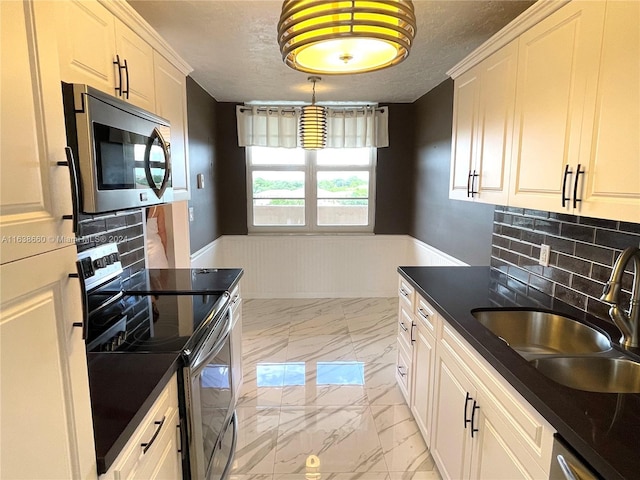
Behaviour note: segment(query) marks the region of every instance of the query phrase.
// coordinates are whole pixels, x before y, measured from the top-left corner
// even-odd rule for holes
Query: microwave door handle
[[[169,144],[166,142],[159,129],[156,127],[151,134],[147,142],[145,153],[145,174],[149,185],[159,199],[161,198],[164,192],[167,187],[171,172],[170,153]],[[165,170],[163,180],[160,186],[158,186],[153,178],[151,170],[151,149],[154,144],[156,139],[157,139],[165,157]]]

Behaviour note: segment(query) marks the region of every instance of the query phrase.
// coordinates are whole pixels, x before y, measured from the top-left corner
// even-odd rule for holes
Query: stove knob
[[[114,263],[114,261],[112,259],[111,255],[108,255],[103,257],[103,260],[106,265],[110,265]]]
[[[115,263],[119,261],[118,253],[113,253],[109,256],[112,261],[112,263]]]
[[[100,269],[105,267],[106,266],[104,263],[103,258],[99,258],[95,260],[94,260],[93,264],[95,269]]]

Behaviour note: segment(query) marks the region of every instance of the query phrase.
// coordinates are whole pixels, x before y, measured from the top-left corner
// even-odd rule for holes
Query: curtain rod
[[[265,112],[271,109],[276,109],[280,108],[282,112],[287,113],[294,113],[298,110],[302,108],[302,106],[294,107],[288,107],[266,106],[258,106],[257,111],[260,112]],[[351,110],[364,109],[368,107],[364,106],[344,107],[338,106],[328,107],[326,108],[337,110],[343,109],[345,110],[349,109]],[[239,106],[240,113],[244,113],[246,111],[251,111],[253,108],[250,106]],[[375,111],[384,111],[385,107],[374,107]]]

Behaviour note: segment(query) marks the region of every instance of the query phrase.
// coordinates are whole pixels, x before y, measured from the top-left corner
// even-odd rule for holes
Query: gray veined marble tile
[[[269,373],[260,363],[245,362],[243,365],[243,383],[238,402],[238,406],[253,406],[270,407],[268,406],[278,407],[281,405],[283,386],[283,381],[278,385],[274,385],[273,382],[265,381],[262,377],[258,380],[258,372],[263,376]]]
[[[291,474],[275,474],[273,480],[390,480],[387,472],[363,472],[345,473],[325,472],[321,471],[319,472],[315,472]]]
[[[320,315],[332,314],[344,316],[342,305],[342,299],[322,298],[317,299],[300,299],[297,304],[292,306],[289,311],[292,316],[294,322],[314,318]]]
[[[291,336],[289,342],[287,352],[287,361],[326,361],[349,360],[353,361],[357,360],[349,335],[316,335],[312,336]]]
[[[387,472],[382,450],[371,413],[368,407],[282,407],[281,413],[274,473],[305,473],[309,459],[318,457],[312,464],[322,472]]]
[[[280,409],[253,407],[239,407],[235,410],[238,417],[238,432],[236,448],[231,474],[273,474],[273,469],[276,449],[277,435],[280,413]]]
[[[394,405],[392,406],[372,406],[371,408],[377,430],[384,453],[385,460],[390,472],[404,472],[427,471],[433,470],[434,463],[410,410],[406,405]]]
[[[242,349],[243,363],[272,362],[280,362],[286,360],[287,349],[289,337],[288,335],[273,335],[263,334],[258,336],[248,335],[243,335],[242,344]]]
[[[243,310],[243,335],[256,337],[257,336],[272,336],[288,335],[292,317],[288,314],[265,312],[247,318]]]
[[[343,302],[343,307],[344,313],[346,318],[359,317],[369,315],[379,315],[386,316],[396,314],[396,309],[392,306],[387,298],[357,298],[355,299],[345,299]]]
[[[381,337],[374,333],[365,335],[353,334],[351,336],[356,357],[360,361],[371,363],[384,363],[391,364],[396,362],[396,344],[397,340],[395,336],[391,337]]]
[[[349,330],[343,314],[340,312],[329,312],[325,313],[320,313],[304,318],[299,318],[292,314],[290,331],[290,335],[301,335],[305,336],[320,335],[349,335]]]
[[[301,375],[289,379],[284,386],[282,398],[282,405],[317,406],[342,406],[367,405],[368,402],[364,385],[364,366],[362,362],[353,361],[311,362],[302,363]]]
[[[397,313],[387,313],[383,314],[374,314],[351,317],[347,318],[346,322],[348,327],[349,333],[353,335],[361,334],[362,335],[376,335],[379,337],[386,337],[393,336],[397,330]]]
[[[228,480],[273,480],[273,476],[269,474],[233,474],[228,476]]]
[[[364,365],[365,385],[365,389],[368,399],[369,405],[405,405],[405,400],[399,388],[395,377],[396,367],[396,363],[376,363],[366,362]]]
[[[434,464],[433,470],[423,471],[393,472],[389,472],[389,480],[442,480],[442,478]]]

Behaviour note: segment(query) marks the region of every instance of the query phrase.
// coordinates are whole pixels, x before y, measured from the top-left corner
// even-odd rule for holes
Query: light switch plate
[[[189,210],[189,221],[192,222],[194,221],[194,207],[189,207],[188,212]]]

